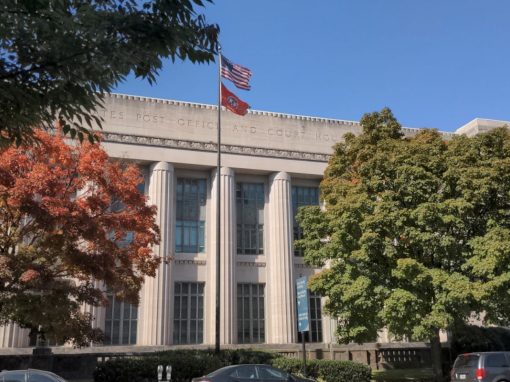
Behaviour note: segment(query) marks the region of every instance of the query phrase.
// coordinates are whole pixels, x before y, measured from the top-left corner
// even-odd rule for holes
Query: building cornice
[[[204,142],[178,139],[158,137],[152,137],[117,133],[107,132],[102,132],[103,141],[108,142],[147,146],[173,148],[184,150],[189,150],[211,152],[216,152],[216,144],[209,142]],[[305,160],[315,162],[328,162],[330,155],[319,153],[304,152],[276,149],[222,144],[221,149],[223,154],[229,154],[266,157],[275,158],[297,160]]]
[[[318,117],[290,114],[249,109],[248,112],[249,115],[261,116],[265,116],[282,119],[322,123],[328,125],[355,126],[361,129],[361,125],[359,122],[355,121]],[[203,109],[216,111],[218,107],[214,105],[181,101],[164,99],[149,97],[130,95],[115,93],[105,93],[105,97],[116,99],[130,100],[139,102],[164,104],[194,109]],[[407,135],[413,135],[423,129],[419,128],[402,127],[402,131]],[[450,137],[456,134],[449,132],[439,132],[446,137]]]

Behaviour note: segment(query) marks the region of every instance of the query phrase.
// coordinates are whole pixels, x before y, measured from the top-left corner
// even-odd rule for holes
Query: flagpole
[[[221,174],[221,100],[222,96],[221,91],[221,46],[218,44],[218,110],[217,133],[217,149],[216,190],[216,300],[215,323],[215,352],[219,353],[220,349],[220,289],[221,285],[220,278],[220,255],[221,245],[220,241],[221,223]]]

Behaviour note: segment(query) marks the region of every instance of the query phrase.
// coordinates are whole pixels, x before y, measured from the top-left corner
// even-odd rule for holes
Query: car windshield
[[[478,366],[479,355],[477,354],[466,354],[464,355],[460,355],[457,359],[455,363],[454,368],[477,368]]]

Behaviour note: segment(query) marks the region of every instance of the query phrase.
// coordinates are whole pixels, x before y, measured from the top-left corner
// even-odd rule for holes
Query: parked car
[[[192,382],[280,382],[284,381],[289,382],[314,382],[313,380],[300,377],[286,373],[286,372],[268,365],[240,364],[242,365],[234,365],[221,368],[205,376],[192,379]]]
[[[66,382],[63,378],[51,372],[41,370],[33,369],[28,369],[26,370],[12,370],[10,371],[4,370],[0,372],[0,382]]]
[[[478,352],[463,354],[458,356],[453,366],[451,373],[451,382],[503,382],[510,381],[510,352]]]

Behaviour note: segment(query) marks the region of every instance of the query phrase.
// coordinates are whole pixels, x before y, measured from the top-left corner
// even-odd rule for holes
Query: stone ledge
[[[216,152],[216,144],[208,142],[193,141],[169,138],[153,137],[125,134],[106,132],[102,132],[103,140],[107,142],[116,143],[121,143],[145,146],[153,146],[173,148],[188,150],[212,152]],[[242,146],[222,144],[222,154],[234,154],[241,155],[288,159],[293,160],[303,160],[315,162],[328,162],[330,155],[317,153],[293,151],[281,149],[275,149],[246,146]]]

